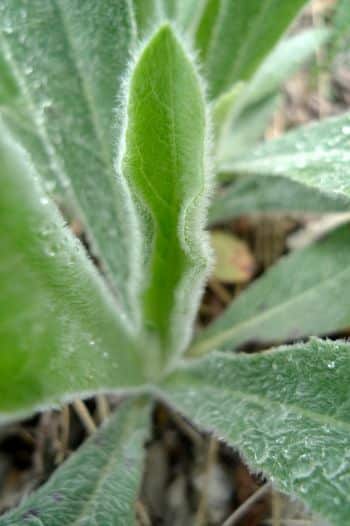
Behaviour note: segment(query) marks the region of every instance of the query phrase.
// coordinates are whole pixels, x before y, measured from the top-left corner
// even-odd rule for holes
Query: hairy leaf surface
[[[349,197],[350,193],[349,165],[350,157],[349,145],[350,137],[350,117],[348,113],[339,117],[330,118],[317,123],[301,127],[286,134],[281,138],[267,142],[239,158],[225,162],[219,167],[227,178],[233,173],[248,174],[277,175],[286,177],[310,187],[326,192],[332,192]]]
[[[209,47],[201,29],[201,41],[205,43],[204,49],[208,46],[206,66],[210,89],[210,93],[213,98],[230,88],[232,84],[240,80],[245,80],[249,79],[265,56],[272,48],[305,2],[305,0],[285,0],[281,2],[277,0],[241,0],[237,1],[227,0],[221,0],[218,12],[216,15],[217,3],[209,3],[214,12],[205,27],[210,36],[210,42]]]
[[[146,241],[142,248],[142,259],[144,292],[143,296],[144,316],[151,333],[157,331],[164,353],[182,349],[188,340],[207,267],[207,240],[201,231],[208,181],[206,162],[206,124],[205,104],[199,78],[189,55],[179,42],[170,26],[166,24],[158,30],[142,51],[131,72],[128,91],[127,112],[125,116],[125,136],[120,154],[118,171],[126,178],[134,198],[138,203],[139,223],[143,229]]]
[[[133,287],[132,229],[130,225],[132,213],[126,191],[118,186],[113,167],[115,145],[119,130],[115,109],[122,77],[137,34],[129,0],[107,0],[102,2],[73,0],[33,0],[29,3],[25,0],[3,0],[0,4],[0,49],[20,90],[20,100],[7,111],[1,112],[6,122],[16,134],[29,152],[41,176],[59,181],[58,192],[64,190],[64,200],[73,202],[93,250],[117,291],[120,300],[130,316],[136,317],[135,294]],[[27,116],[23,122],[23,112]]]
[[[192,363],[173,373],[165,383],[168,399],[184,414],[198,425],[212,430],[233,446],[239,448],[252,469],[265,472],[280,489],[301,498],[315,511],[330,519],[334,526],[342,526],[348,522],[350,482],[350,397],[349,393],[350,345],[345,343],[316,340],[308,343],[252,355],[232,355],[216,353],[200,361]]]
[[[240,178],[234,183],[220,191],[213,201],[209,213],[209,223],[218,223],[245,214],[268,213],[282,213],[286,212],[297,213],[323,213],[342,212],[350,210],[350,200],[344,196],[335,194],[327,194],[305,186],[301,184],[283,177],[253,176]]]
[[[80,243],[71,233],[61,218],[56,208],[43,191],[38,178],[33,171],[25,154],[10,138],[5,129],[1,125],[0,144],[0,222],[1,226],[0,247],[1,258],[0,269],[0,415],[4,416],[11,411],[27,410],[31,407],[56,402],[80,392],[89,392],[93,389],[126,387],[142,383],[141,362],[132,337],[127,331],[113,299],[86,255]]]
[[[190,351],[194,355],[202,354],[212,350],[230,350],[248,342],[282,342],[286,340],[293,340],[311,335],[328,334],[348,327],[350,323],[350,297],[347,292],[350,276],[350,226],[346,225],[341,227],[324,239],[302,250],[297,251],[282,259],[240,295],[227,309],[224,313],[207,328],[199,333]]]
[[[0,526],[28,525],[67,526],[77,525],[92,526],[96,525],[111,526],[130,526],[135,523],[135,501],[141,480],[144,443],[147,437],[148,411],[140,401],[130,400],[123,403],[112,417],[76,452],[55,472],[49,481],[35,493],[24,501],[17,509],[0,518]]]

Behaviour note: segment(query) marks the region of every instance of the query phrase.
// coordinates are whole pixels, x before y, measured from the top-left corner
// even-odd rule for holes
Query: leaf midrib
[[[76,518],[70,524],[70,526],[76,526],[81,518],[85,517],[89,509],[93,510],[95,506],[91,506],[91,503],[96,501],[96,497],[98,494],[104,481],[110,473],[112,469],[116,471],[116,468],[119,463],[119,459],[115,458],[115,453],[119,450],[122,443],[125,443],[125,437],[129,435],[129,431],[133,426],[133,421],[134,415],[132,411],[130,411],[127,416],[127,422],[122,427],[122,432],[118,434],[118,441],[114,449],[112,449],[107,458],[104,467],[100,471],[98,478],[97,478],[95,487],[88,497]]]
[[[346,269],[339,272],[335,275],[323,281],[321,285],[317,283],[305,291],[293,297],[289,300],[278,304],[268,310],[235,325],[231,329],[227,329],[212,337],[205,337],[205,330],[197,344],[195,343],[189,348],[188,355],[191,356],[196,356],[208,351],[215,349],[216,345],[220,346],[221,344],[225,344],[234,334],[257,322],[268,318],[277,311],[282,310],[306,296],[314,293],[314,291],[336,281],[349,272],[349,265]],[[210,325],[208,329],[210,331]]]

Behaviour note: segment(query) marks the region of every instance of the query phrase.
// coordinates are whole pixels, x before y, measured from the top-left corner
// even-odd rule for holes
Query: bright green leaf
[[[218,168],[225,174],[229,175],[233,173],[247,174],[278,175],[286,177],[310,187],[326,192],[331,192],[349,197],[350,191],[349,163],[350,159],[350,113],[337,117],[330,118],[323,121],[298,128],[278,139],[267,142],[239,158],[225,162]]]
[[[142,51],[131,72],[129,83],[124,148],[121,154],[119,170],[127,180],[134,198],[138,201],[139,222],[142,227],[146,241],[143,250],[144,288],[143,301],[146,324],[152,333],[158,334],[164,352],[182,349],[188,340],[208,264],[207,239],[201,231],[202,220],[204,215],[208,181],[206,161],[206,123],[205,104],[199,78],[190,57],[178,40],[170,26],[166,24],[158,30]]]
[[[348,292],[350,276],[350,226],[346,225],[341,227],[324,239],[302,250],[296,251],[281,260],[240,295],[217,320],[199,334],[189,352],[194,356],[213,350],[225,350],[234,349],[246,342],[281,342],[300,338],[311,335],[326,334],[350,327],[350,296]]]
[[[0,144],[0,222],[1,226],[0,247],[1,258],[0,271],[0,416],[4,417],[11,412],[49,404],[81,392],[89,392],[93,389],[129,387],[142,383],[142,364],[131,335],[127,331],[112,297],[86,255],[79,241],[73,237],[54,206],[42,189],[23,150],[16,145],[1,125]]]
[[[274,46],[282,34],[305,2],[304,0],[252,0],[248,2],[244,0],[221,0],[218,16],[212,18],[214,26],[208,24],[208,30],[211,35],[211,39],[207,57],[206,69],[210,87],[210,94],[214,98],[228,89],[237,81],[249,79],[266,55]]]
[[[180,368],[164,383],[168,400],[196,424],[212,430],[233,446],[239,448],[251,468],[266,473],[280,490],[300,497],[314,510],[330,520],[334,526],[343,526],[348,523],[350,499],[350,396],[349,391],[350,345],[340,342],[324,342],[316,340],[308,343],[252,355],[233,355],[216,353],[202,360]]]
[[[249,176],[240,178],[234,183],[220,191],[213,201],[209,213],[209,223],[213,224],[225,221],[244,214],[269,213],[329,213],[350,211],[350,200],[340,195],[322,193],[291,180],[277,176],[273,178],[266,176]]]
[[[61,183],[59,189],[65,189],[64,202],[73,200],[93,250],[129,315],[136,317],[132,244],[132,212],[126,192],[115,176],[113,164],[119,129],[115,110],[117,97],[129,55],[136,39],[136,30],[130,2],[126,0],[106,0],[102,2],[73,0],[30,0],[2,0],[0,4],[0,49],[20,90],[20,104],[11,106],[12,115],[18,106],[17,123],[4,111],[3,118],[30,153],[40,175],[47,177],[48,168],[52,172],[49,182],[54,178]],[[40,142],[38,154],[31,135],[28,140],[28,129],[22,133],[20,122],[24,112],[29,118],[23,123],[33,130]],[[46,170],[42,171],[43,151],[46,156]]]
[[[29,497],[15,510],[0,518],[0,526],[28,525],[67,526],[77,525],[92,526],[130,526],[135,523],[135,503],[141,479],[144,451],[144,443],[147,437],[148,411],[140,401],[130,400],[123,403],[112,417],[76,452],[54,473],[50,480],[35,493]]]

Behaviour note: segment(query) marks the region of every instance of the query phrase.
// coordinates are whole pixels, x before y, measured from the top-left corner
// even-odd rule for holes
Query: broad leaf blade
[[[329,213],[350,211],[350,200],[341,195],[323,193],[286,178],[277,176],[273,178],[259,175],[239,178],[236,182],[225,188],[214,198],[209,213],[209,223],[214,224],[245,214],[268,213]]]
[[[315,511],[330,519],[334,526],[342,526],[348,522],[350,482],[350,400],[349,391],[350,345],[340,342],[324,342],[316,340],[309,343],[253,355],[231,355],[216,353],[198,362],[194,362],[173,373],[165,384],[167,398],[196,424],[212,430],[235,447],[239,448],[252,469],[265,472],[281,490],[300,497]]]
[[[22,149],[15,144],[1,125],[0,146],[0,222],[1,226],[0,245],[1,260],[0,271],[0,415],[52,403],[80,392],[89,392],[93,389],[125,387],[142,383],[140,356],[135,348],[134,337],[128,332],[113,300],[79,242],[69,231],[56,208],[45,194]]]
[[[135,503],[141,479],[144,443],[147,437],[148,415],[145,405],[139,401],[130,400],[123,403],[112,417],[76,452],[55,472],[49,481],[15,510],[0,518],[0,526],[13,526],[17,524],[35,525],[39,523],[52,526],[69,526],[76,524],[87,526],[97,525],[110,526],[122,526],[135,524]]]
[[[200,332],[189,352],[195,356],[213,350],[232,350],[246,342],[281,342],[300,338],[311,335],[328,334],[350,327],[350,308],[349,297],[347,293],[350,276],[350,226],[346,225],[341,227],[324,239],[302,250],[293,253],[280,261],[247,289],[230,305],[224,313],[207,328]]]
[[[208,184],[208,169],[206,165],[206,123],[205,103],[199,78],[189,55],[182,46],[169,25],[165,24],[155,34],[143,49],[132,70],[129,81],[124,148],[120,153],[119,168],[131,189],[134,199],[138,201],[139,224],[142,225],[146,242],[143,248],[143,281],[144,287],[143,302],[146,325],[155,336],[159,335],[161,346],[166,353],[182,350],[187,343],[208,265],[208,241],[201,230]]]
[[[218,16],[213,17],[214,29],[208,24],[208,29],[212,35],[207,57],[207,74],[210,86],[210,94],[214,98],[231,87],[231,85],[240,80],[246,80],[250,78],[267,53],[271,50],[306,0],[286,0],[282,2],[278,0],[252,0],[248,2],[244,0],[235,1],[229,0],[221,0]]]
[[[223,173],[224,178],[230,177],[231,173],[250,174],[257,174],[273,176],[277,175],[286,177],[310,187],[326,192],[332,192],[348,197],[350,193],[349,162],[350,158],[349,146],[350,136],[350,120],[349,113],[341,116],[326,119],[321,122],[301,127],[278,139],[267,142],[239,158],[224,162],[219,168]]]
[[[132,215],[125,190],[119,187],[113,168],[115,145],[119,130],[115,110],[117,96],[128,59],[129,51],[134,45],[136,30],[129,0],[96,2],[91,0],[83,2],[79,0],[34,0],[29,3],[24,0],[3,0],[0,5],[0,48],[20,90],[19,109],[17,123],[4,112],[4,119],[29,151],[40,174],[46,178],[51,170],[50,183],[54,177],[61,182],[60,189],[65,189],[64,199],[73,199],[78,215],[83,221],[91,246],[110,280],[114,282],[120,300],[130,316],[136,317],[135,292],[133,288],[133,256],[130,249],[133,232],[130,226]],[[23,109],[29,118],[30,126],[41,141],[39,147],[46,154],[46,170],[41,170],[44,165],[42,151],[38,151],[26,132],[22,133],[18,121],[22,119]],[[17,107],[12,105],[11,112]]]

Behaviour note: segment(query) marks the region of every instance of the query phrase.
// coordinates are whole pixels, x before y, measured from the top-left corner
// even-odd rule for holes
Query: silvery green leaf
[[[129,330],[112,296],[86,254],[81,244],[73,235],[63,221],[58,210],[44,190],[25,153],[11,138],[5,128],[0,125],[0,222],[1,226],[0,247],[1,258],[0,273],[0,419],[5,418],[18,411],[27,411],[99,389],[117,389],[139,385],[144,381],[143,366],[134,336]]]
[[[28,151],[40,175],[48,180],[51,186],[53,180],[60,181],[54,191],[64,191],[64,202],[74,203],[77,216],[81,219],[92,248],[118,298],[130,318],[137,319],[137,309],[133,284],[134,273],[132,247],[132,213],[126,190],[118,186],[113,166],[115,147],[120,131],[115,109],[130,51],[134,46],[136,38],[135,22],[129,0],[107,0],[102,2],[73,0],[30,0],[3,0],[0,4],[0,50],[20,91],[19,100],[8,109],[1,111],[4,119]]]
[[[324,516],[335,526],[344,526],[349,519],[350,491],[350,396],[349,391],[350,345],[342,342],[314,340],[307,343],[251,355],[214,353],[202,360],[183,365],[173,372],[163,384],[166,399],[198,426],[211,430],[221,438],[240,450],[251,469],[265,473],[280,490],[299,497],[314,511]]]
[[[311,335],[328,334],[347,328],[350,324],[350,308],[349,297],[347,293],[350,276],[350,225],[344,225],[320,241],[302,250],[297,251],[283,258],[266,272],[261,278],[254,282],[210,325],[198,334],[189,352],[193,355],[200,355],[212,350],[234,350],[244,343],[255,342],[280,342],[302,338]]]
[[[350,200],[343,195],[327,194],[305,186],[301,184],[283,177],[254,176],[240,177],[236,182],[224,188],[214,198],[209,211],[209,223],[213,224],[222,222],[245,214],[270,213],[333,213],[350,211]]]
[[[52,526],[130,526],[135,524],[135,503],[141,480],[145,441],[147,437],[148,413],[145,403],[131,399],[123,403],[104,425],[57,469],[48,482],[21,503],[19,507],[0,518],[0,526],[24,525],[29,526],[43,525]]]
[[[349,165],[350,157],[349,147],[350,133],[350,118],[348,112],[344,115],[330,118],[298,128],[277,139],[269,141],[240,157],[223,162],[219,167],[224,177],[230,177],[232,173],[247,174],[258,174],[270,176],[283,176],[318,190],[348,197],[350,193]]]

